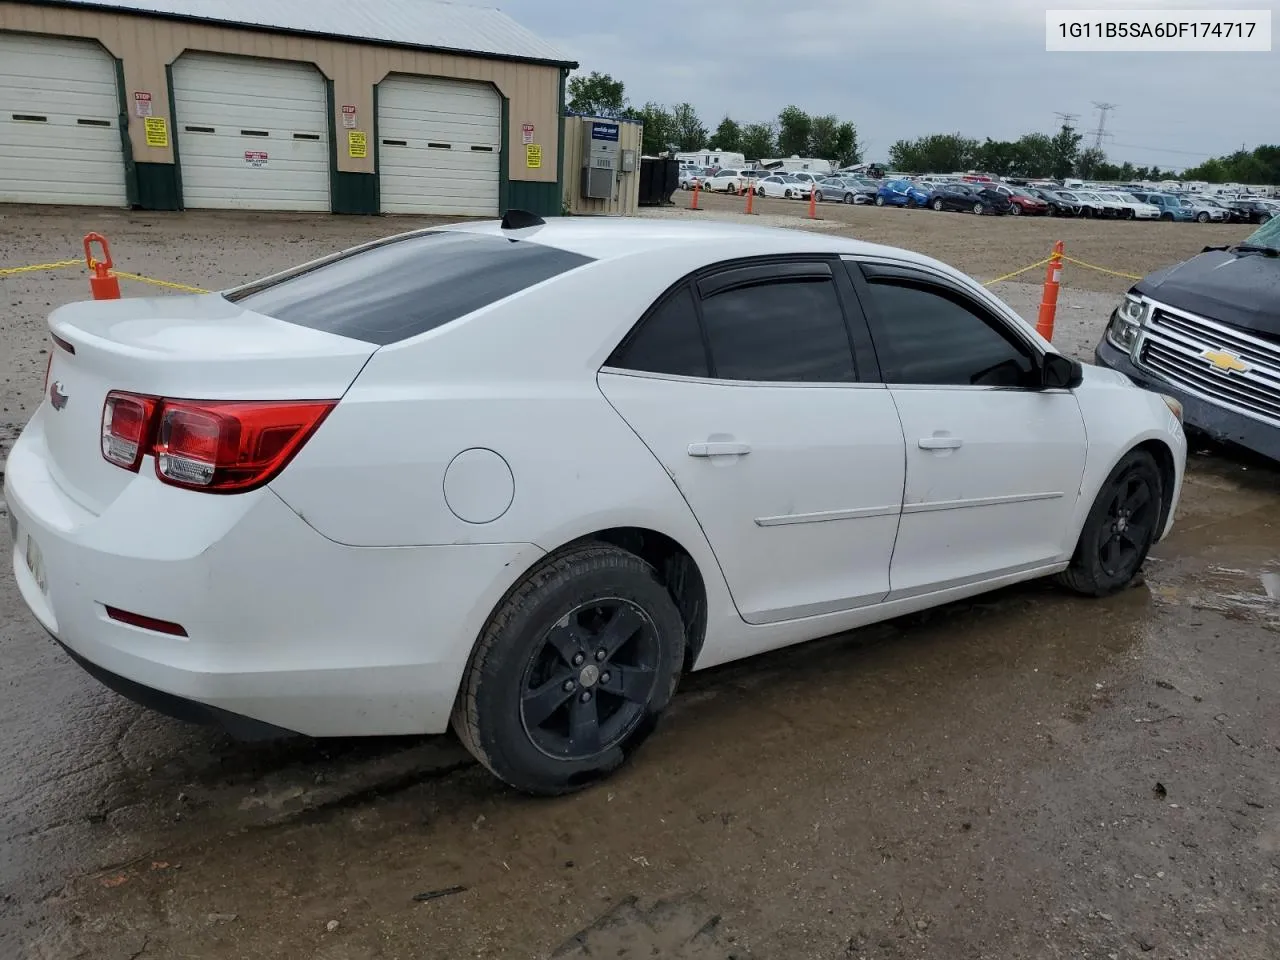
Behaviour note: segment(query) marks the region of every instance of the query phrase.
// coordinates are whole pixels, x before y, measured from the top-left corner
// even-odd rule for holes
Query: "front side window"
[[[1032,387],[1035,367],[1029,351],[1004,329],[1002,324],[958,292],[921,280],[874,276],[869,278],[871,301],[868,314],[884,381],[890,384],[957,386]]]
[[[702,316],[715,376],[722,379],[785,382],[851,382],[856,380],[854,361],[841,306],[832,278],[782,279],[729,288],[702,300]]]

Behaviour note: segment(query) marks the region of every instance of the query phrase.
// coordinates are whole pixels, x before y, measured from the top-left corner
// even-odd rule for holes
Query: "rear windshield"
[[[497,236],[446,231],[430,231],[389,238],[227,292],[224,297],[250,310],[298,325],[380,345],[394,343],[429,331],[520,291],[593,261],[588,257],[533,242]]]

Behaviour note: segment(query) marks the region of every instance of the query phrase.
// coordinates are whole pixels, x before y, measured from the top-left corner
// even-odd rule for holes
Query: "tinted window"
[[[291,323],[381,345],[407,339],[455,320],[484,306],[591,261],[588,257],[527,241],[514,241],[498,236],[439,231],[397,237],[343,253],[281,275],[231,290],[226,297],[246,308]]]
[[[623,369],[683,376],[708,377],[707,357],[698,322],[691,291],[685,286],[667,298],[644,321],[634,334],[625,340],[606,365]]]
[[[778,281],[728,289],[703,300],[702,311],[716,377],[727,379],[757,381],[844,382],[856,380],[851,348],[835,286],[830,279],[808,279],[783,282]]]
[[[885,383],[950,385],[1021,386],[1029,384],[1033,367],[1026,350],[1013,342],[971,306],[962,296],[930,285],[894,279],[872,278],[870,284],[872,307],[871,321],[877,353]]]

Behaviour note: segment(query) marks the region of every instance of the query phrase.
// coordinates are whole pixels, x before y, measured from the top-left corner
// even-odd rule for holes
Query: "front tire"
[[[983,215],[985,208],[983,204],[979,202],[974,204],[972,208],[972,212],[976,215]]]
[[[882,208],[885,204],[885,199],[881,196],[877,195],[875,199],[875,205]]]
[[[944,204],[942,200],[938,199],[933,202],[932,207],[935,212],[942,212],[944,209]]]
[[[1126,455],[1115,468],[1103,485],[1083,527],[1071,565],[1058,578],[1063,585],[1086,596],[1101,597],[1116,593],[1130,584],[1139,571],[1158,535],[1164,501],[1163,478],[1153,457],[1145,451],[1137,450]]]
[[[632,553],[607,545],[593,543],[546,559],[513,588],[491,616],[468,663],[451,722],[467,749],[494,775],[519,791],[536,795],[558,795],[578,790],[614,772],[652,731],[675,691],[684,659],[685,627],[674,601],[650,565]]]
[[[1201,211],[1197,216],[1197,221],[1202,224],[1208,223],[1210,219],[1210,215],[1206,212]]]
[[[1022,214],[1022,211],[1019,205],[1015,204],[1012,204],[1008,212],[1014,216],[1018,216]]]
[[[855,195],[851,193],[845,193],[843,197],[843,203],[847,205],[851,205],[855,204],[856,200]]]

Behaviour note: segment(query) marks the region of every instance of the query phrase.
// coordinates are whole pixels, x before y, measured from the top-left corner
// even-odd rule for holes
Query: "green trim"
[[[336,106],[334,83],[332,79],[321,73],[325,83],[327,116],[326,125],[328,132],[330,160],[329,177],[330,201],[330,212],[339,212],[336,127],[334,121],[334,114]]]
[[[180,211],[180,194],[175,165],[170,163],[157,163],[139,162],[135,164],[138,184],[138,196],[137,207],[144,210],[171,211]]]
[[[129,129],[130,114],[127,107],[127,93],[123,60],[113,57],[116,77],[119,113],[118,121],[125,172],[126,200],[130,208],[139,207],[139,184]]]
[[[176,188],[175,192],[176,206],[173,208],[180,211],[185,209],[178,132],[179,125],[175,99],[172,69],[172,63],[165,65],[167,91],[169,106],[169,118],[171,147],[173,155],[173,181]]]
[[[373,85],[372,96],[373,109],[372,128],[372,138],[374,150],[374,206],[373,213],[381,214],[381,167],[380,163],[381,153],[381,142],[379,136],[379,82]]]
[[[24,0],[32,5],[48,7],[98,10],[121,16],[133,16],[139,19],[176,21],[203,24],[222,29],[230,29],[261,34],[295,36],[332,40],[347,45],[365,44],[375,46],[445,54],[471,58],[578,69],[580,64],[574,61],[539,58],[437,46],[408,44],[394,41],[309,30],[240,22],[230,19],[220,19],[166,11],[131,9],[115,4],[96,3],[91,0]]]
[[[562,215],[560,185],[554,182],[536,181],[516,181],[510,181],[509,188],[510,208],[522,210],[543,217]]]
[[[564,202],[563,198],[564,180],[565,136],[567,106],[566,99],[566,90],[567,78],[570,71],[562,68],[560,72],[559,89],[558,129],[557,168],[557,185],[559,195],[556,214],[564,214]]]
[[[499,183],[499,192],[498,203],[500,216],[504,215],[510,208],[510,175],[509,171],[510,161],[510,100],[498,89],[501,102],[501,127]]]

